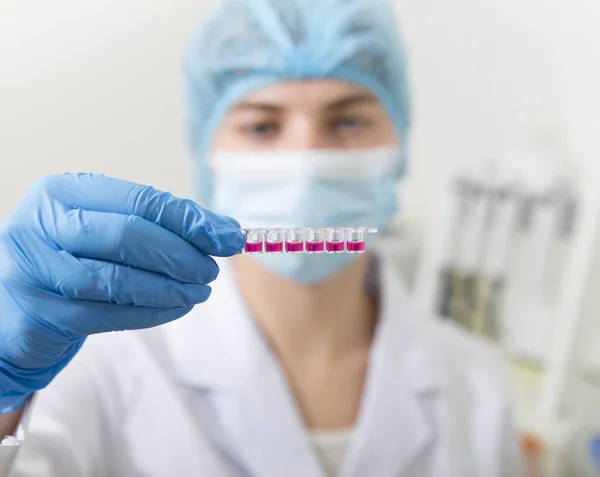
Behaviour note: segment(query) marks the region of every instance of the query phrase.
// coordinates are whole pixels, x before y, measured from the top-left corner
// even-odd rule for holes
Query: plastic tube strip
[[[264,253],[275,254],[288,253],[292,254],[307,253],[314,254],[327,253],[331,254],[340,253],[365,253],[366,247],[367,235],[377,233],[377,228],[353,227],[325,227],[323,228],[247,228],[242,230],[246,237],[246,242],[242,253],[249,254],[260,254]]]

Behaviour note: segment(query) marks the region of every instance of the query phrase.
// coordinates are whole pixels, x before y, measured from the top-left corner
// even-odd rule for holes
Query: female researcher
[[[516,477],[520,474],[507,394],[486,351],[453,329],[415,316],[384,256],[326,255],[238,256],[244,240],[238,226],[385,226],[396,213],[396,181],[403,169],[408,120],[408,102],[404,58],[389,6],[381,0],[229,0],[204,22],[191,46],[186,69],[191,144],[198,168],[201,198],[208,209],[145,186],[89,174],[50,177],[40,180],[4,224],[0,233],[0,432],[9,435],[0,448],[2,475],[39,476],[389,477]]]

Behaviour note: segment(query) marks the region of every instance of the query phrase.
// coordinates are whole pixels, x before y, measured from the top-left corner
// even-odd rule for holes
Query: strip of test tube
[[[290,229],[286,231],[285,249],[287,253],[297,254],[299,253],[303,253],[305,249],[305,243],[304,239],[305,233],[304,229],[298,228]]]
[[[324,228],[277,228],[265,229],[259,228],[241,229],[246,236],[246,242],[243,253],[250,254],[260,254],[264,253],[275,254],[289,253],[293,254],[306,253],[314,254],[327,253],[331,254],[342,253],[364,253],[366,249],[366,243],[367,235],[377,233],[377,228],[351,227],[328,227]]]
[[[316,254],[323,253],[325,250],[325,233],[323,229],[307,229],[305,237],[305,249],[307,253]]]
[[[346,248],[345,239],[345,228],[327,228],[326,231],[326,253],[341,253],[345,252]]]
[[[277,254],[283,253],[284,249],[285,233],[283,229],[278,228],[276,229],[270,229],[266,231],[265,244],[265,249],[266,253]]]

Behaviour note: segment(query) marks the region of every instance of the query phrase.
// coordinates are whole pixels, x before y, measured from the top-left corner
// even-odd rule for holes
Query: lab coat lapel
[[[265,340],[254,324],[238,292],[231,267],[220,263],[222,271],[220,277],[214,284],[211,298],[206,304],[199,306],[185,327],[173,332],[172,347],[178,362],[180,376],[187,384],[200,389],[214,390],[214,409],[219,415],[218,421],[229,438],[228,447],[250,475],[260,477],[324,477],[316,455],[313,450],[283,373]],[[198,338],[191,341],[190,334]]]
[[[247,372],[241,385],[236,391],[234,399],[224,414],[230,418],[230,428],[237,441],[242,458],[256,476],[267,477],[323,477],[322,470],[312,447],[300,416],[281,372],[272,356],[266,351],[262,356],[256,355],[256,361],[248,363]]]
[[[381,289],[380,293],[381,313],[371,354],[363,400],[355,433],[342,470],[342,477],[359,477],[370,475],[389,477],[409,475],[411,467],[421,454],[425,452],[433,441],[434,429],[426,406],[427,398],[437,392],[442,379],[431,362],[421,341],[422,334],[418,332],[417,319],[408,307],[408,302],[394,270],[382,263],[380,274]]]

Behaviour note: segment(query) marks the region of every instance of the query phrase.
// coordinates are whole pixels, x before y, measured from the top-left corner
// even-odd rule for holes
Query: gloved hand
[[[218,267],[210,256],[229,256],[240,252],[245,240],[236,221],[201,208],[192,201],[180,199],[149,187],[93,174],[68,174],[44,178],[36,183],[24,200],[0,226],[0,414],[21,408],[34,391],[44,388],[64,367],[81,347],[87,334],[154,327],[181,317],[209,297],[210,289],[207,285],[217,277]]]

